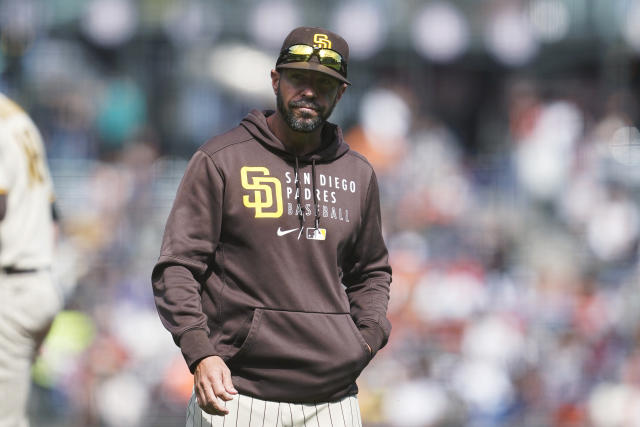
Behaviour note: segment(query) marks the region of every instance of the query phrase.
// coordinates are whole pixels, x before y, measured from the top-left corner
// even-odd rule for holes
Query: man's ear
[[[336,102],[339,101],[346,90],[348,86],[346,83],[343,83],[339,86],[336,97]]]
[[[270,73],[272,82],[272,88],[274,92],[274,94],[277,94],[279,85],[280,76],[280,72],[274,69],[272,69]]]

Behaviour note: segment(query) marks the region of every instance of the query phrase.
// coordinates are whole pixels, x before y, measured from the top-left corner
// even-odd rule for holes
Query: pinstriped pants
[[[6,275],[0,271],[0,427],[27,427],[29,423],[26,415],[31,381],[31,364],[35,355],[37,345],[58,311],[62,308],[63,303],[52,281],[50,272],[46,271],[11,275]]]
[[[362,427],[361,416],[356,395],[348,396],[339,401],[329,403],[309,404],[300,404],[266,401],[244,395],[236,395],[233,400],[226,402],[226,408],[230,410],[227,416],[214,416],[203,411],[197,403],[195,395],[192,395],[188,405],[186,423],[186,427],[326,427]]]

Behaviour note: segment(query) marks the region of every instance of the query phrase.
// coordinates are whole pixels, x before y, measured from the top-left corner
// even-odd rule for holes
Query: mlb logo
[[[314,240],[325,240],[326,238],[326,229],[322,228],[313,228],[309,227],[308,229],[307,227],[307,239]]]

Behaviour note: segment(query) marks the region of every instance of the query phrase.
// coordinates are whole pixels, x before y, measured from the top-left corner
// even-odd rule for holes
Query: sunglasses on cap
[[[324,48],[318,48],[304,44],[295,44],[281,51],[277,64],[297,62],[308,62],[314,54],[318,59],[320,64],[335,70],[341,74],[346,75],[346,69],[347,65],[342,56],[336,51]]]

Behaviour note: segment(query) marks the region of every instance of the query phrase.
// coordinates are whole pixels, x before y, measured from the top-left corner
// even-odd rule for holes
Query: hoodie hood
[[[255,138],[268,149],[284,159],[292,161],[296,160],[296,155],[288,151],[282,142],[273,133],[269,128],[266,121],[267,117],[275,112],[271,110],[262,112],[254,109],[239,123]],[[322,133],[322,144],[319,149],[313,152],[297,157],[302,163],[323,163],[330,162],[341,157],[349,151],[349,147],[343,138],[342,132],[339,126],[325,121]]]

